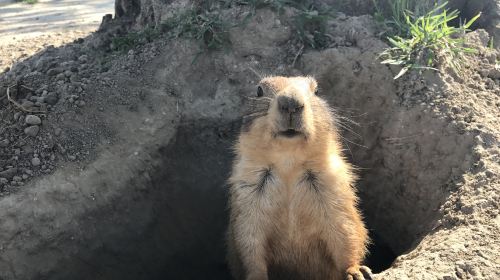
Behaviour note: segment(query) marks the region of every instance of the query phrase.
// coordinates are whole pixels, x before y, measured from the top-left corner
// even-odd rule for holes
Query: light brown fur
[[[315,95],[317,85],[315,79],[308,77],[268,77],[259,82],[266,95],[262,97],[268,101],[268,107],[242,131],[235,147],[236,157],[230,179],[230,222],[227,235],[228,245],[228,262],[235,279],[327,279],[331,280],[350,279],[363,279],[369,270],[360,264],[365,255],[368,236],[357,207],[357,198],[352,186],[355,180],[351,165],[344,160],[333,115],[325,101]],[[303,103],[302,136],[289,138],[277,136],[276,121],[279,117],[276,98],[281,95],[292,96]]]

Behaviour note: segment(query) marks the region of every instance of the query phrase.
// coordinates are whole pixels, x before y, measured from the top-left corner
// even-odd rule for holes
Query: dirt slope
[[[329,23],[330,46],[323,51],[307,50],[298,55],[292,26],[289,20],[293,10],[278,14],[268,9],[259,9],[248,24],[232,28],[229,35],[232,45],[228,50],[206,52],[196,41],[161,38],[123,53],[108,53],[90,48],[95,37],[56,48],[49,48],[19,64],[0,76],[0,184],[3,195],[0,204],[0,279],[228,279],[224,258],[223,233],[227,218],[225,184],[232,156],[230,148],[238,131],[241,105],[252,94],[259,76],[268,74],[313,75],[318,78],[322,95],[343,115],[360,124],[344,130],[346,154],[360,169],[361,180],[358,186],[366,219],[379,248],[372,248],[373,255],[389,252],[398,257],[392,266],[378,275],[378,279],[495,279],[499,277],[499,132],[500,80],[497,51],[486,48],[487,33],[476,32],[471,40],[481,51],[469,61],[466,75],[458,76],[446,69],[421,75],[410,75],[396,82],[392,78],[397,71],[378,64],[378,54],[386,45],[376,36],[379,32],[370,16],[348,17],[340,15]],[[244,18],[249,11],[241,6],[225,11],[226,18]],[[392,263],[392,256],[384,257],[387,264],[376,264],[379,271]],[[8,84],[11,98],[5,98]]]

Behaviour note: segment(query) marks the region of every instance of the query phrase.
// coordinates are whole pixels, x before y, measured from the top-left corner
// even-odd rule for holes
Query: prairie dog
[[[316,95],[317,83],[313,77],[268,77],[261,80],[252,99],[254,103],[248,121],[243,127],[235,147],[236,157],[229,180],[230,190],[230,219],[227,233],[228,263],[234,278],[252,280],[281,279],[324,279],[335,280],[352,279],[357,280],[372,279],[370,269],[360,264],[365,257],[368,235],[357,206],[357,199],[353,186],[356,177],[353,173],[351,165],[344,160],[334,117],[327,102]]]

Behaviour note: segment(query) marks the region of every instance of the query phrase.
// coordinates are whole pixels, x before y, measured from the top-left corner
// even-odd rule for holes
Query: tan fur
[[[266,114],[253,120],[247,131],[242,131],[235,147],[236,157],[230,179],[230,222],[227,235],[228,243],[228,262],[235,279],[322,279],[339,280],[348,277],[359,280],[360,270],[360,264],[364,257],[368,240],[367,233],[357,208],[357,198],[352,187],[355,179],[351,166],[343,158],[333,118],[327,103],[314,94],[317,86],[316,81],[309,77],[269,77],[262,80],[260,85],[264,90],[270,103]],[[275,121],[279,116],[275,98],[281,95],[292,96],[303,103],[303,137],[285,138],[277,136]],[[259,190],[263,179],[267,178],[265,186]],[[265,177],[266,170],[272,175]]]

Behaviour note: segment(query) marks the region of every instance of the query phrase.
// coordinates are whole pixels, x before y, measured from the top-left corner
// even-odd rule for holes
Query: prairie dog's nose
[[[297,113],[301,111],[303,107],[303,105],[296,99],[291,97],[285,96],[279,96],[277,102],[278,100],[278,107],[281,113]]]

